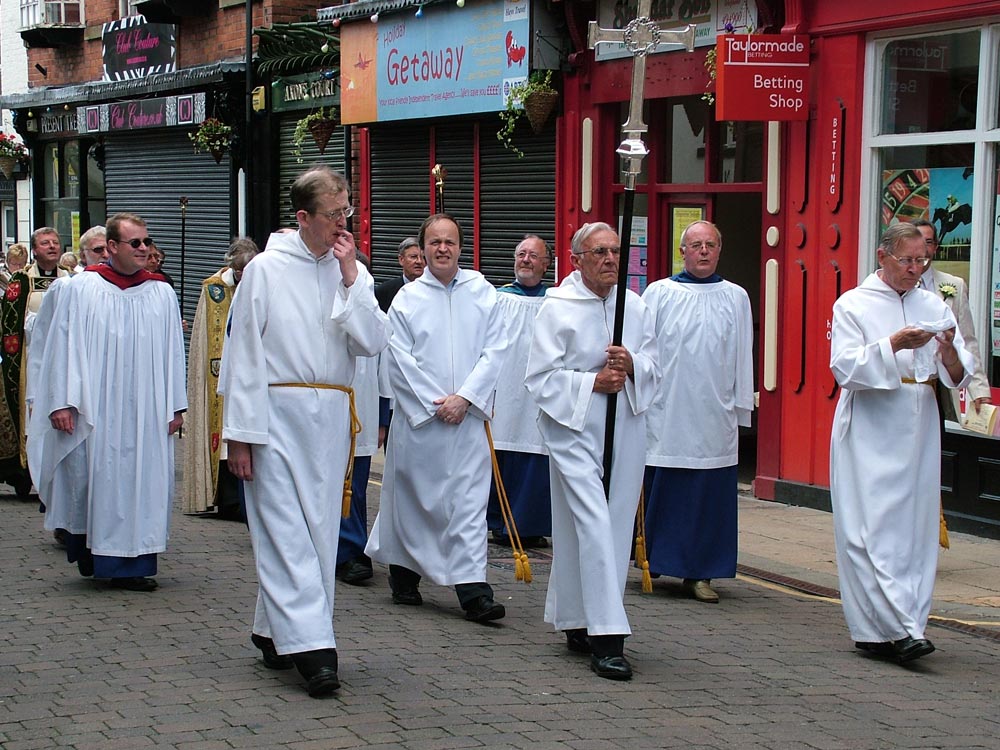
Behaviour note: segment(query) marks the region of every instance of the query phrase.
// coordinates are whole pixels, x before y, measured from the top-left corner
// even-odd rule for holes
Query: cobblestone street
[[[516,583],[504,548],[490,545],[491,580],[509,615],[494,626],[465,622],[452,591],[424,583],[422,608],[392,606],[384,567],[366,587],[338,586],[336,619],[342,688],[332,699],[310,700],[296,673],[265,670],[249,638],[256,583],[248,533],[237,523],[174,514],[170,548],[160,559],[159,590],[150,594],[119,591],[79,576],[42,526],[36,503],[20,501],[0,494],[0,626],[5,634],[0,659],[0,746],[5,750],[60,748],[103,750],[161,747],[206,750],[237,748],[534,748],[713,748],[721,750],[768,748],[995,748],[1000,731],[1000,614],[987,595],[934,604],[948,618],[928,628],[938,652],[905,668],[864,655],[852,647],[838,602],[746,575],[716,584],[723,601],[710,606],[683,597],[678,581],[658,579],[652,595],[642,595],[636,570],[625,596],[634,634],[625,644],[636,678],[624,684],[598,679],[541,620],[548,570],[548,550],[531,551],[533,584]],[[836,585],[836,579],[796,558],[820,548],[826,514],[744,499],[741,508],[743,563],[793,579],[812,578],[815,585]],[[970,548],[981,564],[978,578],[1000,588],[1000,543],[954,534],[952,552]],[[374,509],[379,485],[373,480],[369,497]],[[832,534],[825,548],[832,560]]]

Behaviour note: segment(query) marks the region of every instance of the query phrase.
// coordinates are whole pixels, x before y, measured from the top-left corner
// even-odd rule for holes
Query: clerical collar
[[[722,277],[716,273],[704,278],[696,277],[685,270],[671,277],[671,280],[680,283],[687,283],[702,284],[717,283],[723,281]]]
[[[144,269],[140,269],[131,275],[125,275],[116,270],[107,262],[86,267],[85,271],[96,272],[105,280],[123,290],[137,286],[148,281],[156,281],[167,282],[166,278],[160,273],[154,273]]]
[[[54,278],[58,277],[59,266],[54,268],[50,271],[46,271],[41,268],[36,264],[36,269],[37,273],[40,278]]]
[[[510,285],[521,290],[524,296],[535,297],[544,295],[546,290],[544,282],[540,282],[533,286],[529,286],[522,284],[520,281],[516,280]]]

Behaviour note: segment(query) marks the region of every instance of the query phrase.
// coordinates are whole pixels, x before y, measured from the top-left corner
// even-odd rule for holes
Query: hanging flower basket
[[[501,125],[497,132],[497,139],[509,150],[516,154],[518,158],[523,158],[524,153],[512,140],[518,119],[523,115],[527,118],[534,133],[539,135],[555,107],[560,95],[552,85],[552,70],[533,72],[527,80],[514,84],[507,94],[505,109],[499,112]]]
[[[318,148],[320,154],[324,154],[326,148],[333,133],[338,126],[337,110],[333,107],[325,108],[321,106],[318,110],[311,112],[297,121],[292,141],[294,145],[293,152],[299,162],[302,163],[302,146],[307,135],[311,136]]]
[[[231,126],[227,125],[216,118],[208,118],[201,123],[197,130],[188,134],[194,146],[195,153],[207,152],[212,155],[218,165],[221,161],[222,157],[232,144],[233,130]]]
[[[536,135],[541,133],[552,112],[553,112],[558,101],[559,95],[555,90],[543,90],[539,89],[527,94],[524,98],[523,104],[526,116],[533,131]]]
[[[18,162],[27,162],[29,157],[26,146],[12,134],[0,133],[0,170],[7,179],[11,178]]]

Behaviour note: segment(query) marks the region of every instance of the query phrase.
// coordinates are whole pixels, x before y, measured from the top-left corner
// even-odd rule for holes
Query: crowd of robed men
[[[696,221],[679,238],[684,271],[649,285],[642,296],[618,288],[619,236],[600,221],[582,226],[571,241],[572,272],[555,288],[541,282],[552,255],[542,238],[528,234],[515,251],[515,282],[498,290],[477,272],[459,267],[463,227],[446,213],[429,216],[412,242],[399,247],[403,276],[383,284],[379,294],[346,226],[353,212],[345,179],[325,166],[303,172],[290,189],[298,230],[274,233],[259,257],[250,250],[205,283],[192,343],[192,368],[202,368],[208,388],[187,392],[207,413],[199,427],[207,473],[200,510],[219,504],[222,462],[249,527],[259,583],[251,640],[271,669],[298,668],[312,697],[329,695],[340,687],[333,621],[335,581],[370,578],[372,560],[387,565],[393,603],[419,607],[421,580],[454,588],[466,619],[487,624],[506,615],[486,580],[487,508],[491,485],[490,421],[501,427],[500,452],[519,514],[547,487],[551,506],[552,561],[544,617],[601,678],[630,679],[633,671],[623,649],[630,629],[623,598],[641,496],[645,502],[637,535],[646,543],[636,559],[652,575],[679,576],[696,600],[718,602],[710,580],[735,576],[737,531],[736,479],[739,426],[748,426],[753,405],[751,310],[745,291],[717,275],[723,237],[713,223]],[[159,275],[144,268],[150,241],[141,217],[120,213],[106,224],[108,259],[46,293],[31,335],[39,362],[28,435],[28,462],[46,512],[45,528],[65,530],[68,556],[82,572],[131,590],[155,589],[156,554],[165,550],[172,484],[172,439],[186,409],[183,346],[176,297]],[[923,461],[922,494],[884,490],[910,462],[871,464],[870,450],[891,420],[867,410],[893,410],[900,390],[910,390],[937,420],[930,377],[949,387],[963,386],[974,369],[949,307],[931,293],[908,286],[917,257],[893,254],[898,238],[887,233],[878,252],[881,269],[839,301],[834,316],[832,367],[844,390],[834,429],[832,480],[845,613],[859,649],[903,661],[930,653],[923,635],[930,589],[903,593],[883,576],[934,578],[925,562],[904,568],[881,558],[912,518],[908,502],[926,505],[936,461]],[[357,493],[358,438],[366,423],[387,452],[380,506],[369,537]],[[903,313],[899,328],[871,330],[864,312],[848,323],[846,314],[883,300],[863,296],[871,286],[891,288]],[[602,483],[606,399],[618,398],[610,484]],[[392,403],[392,419],[360,404],[363,379]],[[870,518],[887,494],[903,505],[876,536]],[[616,294],[626,294],[622,345],[610,344]],[[926,551],[925,524],[915,525],[911,549]],[[499,424],[514,411],[529,413],[535,424]],[[357,527],[346,544],[342,516]],[[202,327],[204,355],[193,356]],[[910,302],[927,321],[914,322]]]

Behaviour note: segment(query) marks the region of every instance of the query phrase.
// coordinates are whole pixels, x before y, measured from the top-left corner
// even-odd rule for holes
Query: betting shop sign
[[[727,34],[718,36],[717,59],[716,120],[788,121],[808,119],[809,101],[808,83],[810,46],[808,36],[795,34],[766,35],[762,34],[735,35]]]

